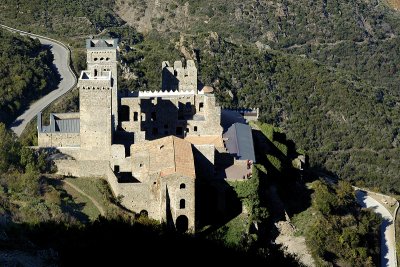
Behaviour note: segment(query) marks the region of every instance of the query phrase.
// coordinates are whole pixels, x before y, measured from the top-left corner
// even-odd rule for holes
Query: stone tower
[[[178,91],[183,92],[194,91],[197,95],[197,69],[193,60],[186,60],[186,66],[180,61],[175,61],[172,67],[168,61],[162,62],[162,91]]]
[[[117,73],[118,53],[117,55],[118,39],[86,39],[87,59],[87,70],[92,72],[97,75],[105,71],[111,71],[112,87],[112,117],[113,129],[115,130],[117,126],[118,122],[118,103],[117,90],[118,86],[117,82]]]
[[[112,142],[113,133],[116,126],[118,106],[117,89],[117,40],[113,39],[107,40],[101,40],[91,39],[87,41],[87,62],[88,70],[82,72],[78,82],[80,101],[80,132],[81,160],[109,160]]]

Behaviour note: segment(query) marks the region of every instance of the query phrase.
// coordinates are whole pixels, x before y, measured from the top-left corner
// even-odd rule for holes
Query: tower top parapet
[[[118,45],[118,39],[87,39],[86,42],[86,49],[91,50],[96,50],[113,49],[117,49]]]

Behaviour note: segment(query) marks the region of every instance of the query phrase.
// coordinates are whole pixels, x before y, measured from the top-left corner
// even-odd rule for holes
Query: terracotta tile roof
[[[171,136],[143,143],[133,145],[133,153],[138,152],[136,153],[143,152],[148,153],[149,163],[149,173],[160,172],[161,177],[167,176],[172,174],[177,173],[190,177],[195,178],[195,170],[193,153],[191,144],[184,140],[174,136]]]

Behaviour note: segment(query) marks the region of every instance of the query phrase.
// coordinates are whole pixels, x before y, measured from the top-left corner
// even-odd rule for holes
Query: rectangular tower
[[[79,79],[78,84],[80,100],[80,136],[81,158],[83,160],[109,160],[112,141],[112,132],[113,126],[112,122],[113,82],[111,71],[104,71],[93,68],[92,71],[83,71]]]
[[[95,78],[100,72],[111,71],[112,87],[112,101],[111,105],[112,115],[112,120],[113,130],[116,130],[118,123],[118,103],[117,90],[118,86],[117,81],[117,71],[118,55],[117,51],[118,45],[118,39],[86,39],[87,59],[87,68],[89,72],[93,73],[93,78]]]

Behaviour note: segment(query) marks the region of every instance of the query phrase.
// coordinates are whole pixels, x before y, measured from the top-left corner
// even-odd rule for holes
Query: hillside
[[[400,62],[398,57],[400,24],[399,14],[382,1],[371,0],[329,1],[284,0],[264,1],[249,0],[241,1],[207,1],[159,0],[155,1],[129,0],[119,1],[99,0],[91,4],[79,0],[76,5],[69,1],[52,1],[50,6],[46,7],[39,1],[21,1],[18,6],[11,1],[3,1],[1,8],[3,22],[69,40],[74,47],[82,46],[83,38],[99,33],[121,38],[127,45],[123,46],[122,57],[137,78],[124,80],[120,83],[123,88],[131,90],[156,89],[160,83],[159,70],[161,61],[178,59],[182,57],[195,59],[199,68],[199,77],[203,82],[214,86],[221,106],[257,106],[261,108],[263,120],[281,127],[297,145],[308,152],[311,166],[319,170],[331,172],[352,182],[371,187],[378,187],[381,191],[397,193],[400,187],[399,164],[395,159],[399,152],[400,104],[399,78],[398,71]],[[82,55],[73,57],[80,60]]]
[[[312,166],[329,171],[345,179],[385,191],[398,192],[399,164],[394,160],[399,152],[399,122],[398,105],[400,100],[398,66],[400,16],[381,1],[325,1],[319,2],[282,0],[268,1],[171,1],[167,0],[151,1],[134,1],[116,1],[116,13],[128,23],[149,36],[153,35],[154,30],[173,43],[182,56],[195,58],[199,64],[201,80],[216,87],[220,102],[226,106],[257,106],[261,108],[264,120],[284,128],[290,138],[309,153]],[[234,94],[231,99],[227,92]]]
[[[52,67],[53,56],[48,48],[42,47],[39,41],[31,39],[27,37],[23,37],[18,34],[12,34],[0,28],[0,122],[7,123],[11,122],[17,115],[22,110],[33,100],[48,92],[48,90],[54,86],[58,78],[58,72]]]

